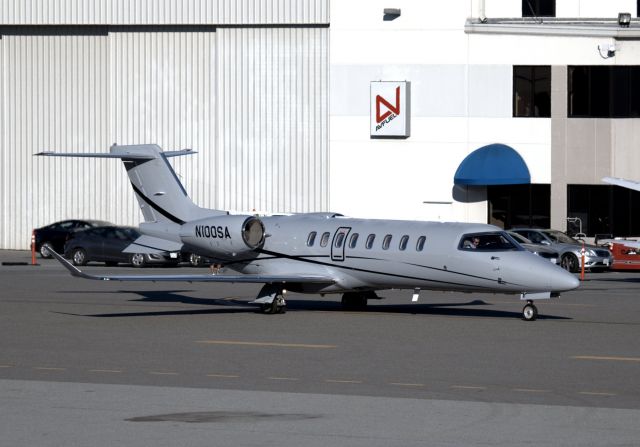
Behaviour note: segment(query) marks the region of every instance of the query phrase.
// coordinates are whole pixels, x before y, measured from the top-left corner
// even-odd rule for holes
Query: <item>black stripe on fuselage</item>
[[[297,261],[354,271],[406,279],[411,279],[436,283],[447,284],[462,286],[468,286],[467,284],[457,283],[457,282],[437,280],[419,277],[398,274],[355,267],[346,266],[343,264],[338,264],[307,259],[311,257],[320,258],[331,258],[327,255],[303,256],[294,256],[262,249],[259,249],[258,252],[272,256],[269,258],[259,258],[260,260],[275,259],[289,259]],[[448,270],[422,265],[402,262],[403,264],[410,265],[437,271],[460,275],[467,277],[489,281],[493,283],[518,285],[504,281],[500,283],[494,279]],[[387,261],[387,259],[366,257],[357,257],[351,256],[346,259],[358,259],[380,261]],[[474,286],[480,288],[485,288],[490,289],[490,286]]]
[[[150,199],[143,194],[141,190],[137,188],[133,182],[130,182],[136,194],[146,202],[150,206],[159,213],[165,217],[173,222],[181,225],[186,222],[173,215],[162,208]]]

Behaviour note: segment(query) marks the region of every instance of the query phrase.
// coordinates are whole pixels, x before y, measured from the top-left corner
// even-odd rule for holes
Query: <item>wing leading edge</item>
[[[297,276],[275,275],[245,275],[241,274],[235,275],[215,275],[211,274],[191,275],[93,275],[85,273],[67,261],[64,257],[52,250],[50,250],[53,257],[57,260],[70,272],[72,276],[93,280],[112,281],[140,281],[163,282],[209,282],[232,283],[282,284],[288,283],[327,284],[334,284],[335,280],[329,277],[318,275],[301,275]]]
[[[603,182],[635,190],[640,191],[640,182],[620,178],[612,177],[605,177],[601,179]]]

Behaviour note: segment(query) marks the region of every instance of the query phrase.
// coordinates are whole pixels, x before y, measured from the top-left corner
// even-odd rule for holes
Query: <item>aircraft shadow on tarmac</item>
[[[478,299],[465,302],[432,303],[416,304],[384,304],[373,300],[365,310],[346,311],[337,300],[329,300],[297,299],[289,297],[287,301],[287,312],[303,311],[350,312],[369,314],[377,313],[471,317],[504,318],[521,318],[521,313],[488,308],[493,304]],[[182,293],[186,290],[163,291],[126,291],[122,290],[115,293],[123,292],[140,295],[142,298],[130,300],[130,302],[139,302],[169,304],[185,304],[201,306],[216,306],[216,309],[189,309],[158,311],[125,312],[84,315],[85,316],[104,318],[123,317],[140,317],[220,314],[241,313],[260,313],[258,306],[249,304],[247,298],[235,297],[213,298],[195,298]],[[545,314],[540,314],[537,319],[546,320],[570,320],[570,318]]]

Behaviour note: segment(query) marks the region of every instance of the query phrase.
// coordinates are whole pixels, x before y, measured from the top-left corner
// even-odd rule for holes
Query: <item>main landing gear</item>
[[[524,321],[533,321],[537,319],[538,313],[537,307],[535,305],[532,300],[528,300],[526,305],[524,306],[522,312]]]
[[[265,303],[261,304],[261,312],[265,314],[282,314],[286,313],[286,302],[283,295],[279,295],[270,303]]]
[[[286,291],[282,285],[272,284],[265,284],[259,293],[257,298],[252,302],[255,303],[260,304],[260,309],[263,314],[284,314],[286,311],[286,302],[284,298]]]

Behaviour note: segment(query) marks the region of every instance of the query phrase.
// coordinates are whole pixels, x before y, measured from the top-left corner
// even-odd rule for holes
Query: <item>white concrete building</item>
[[[137,224],[141,217],[121,165],[113,161],[38,159],[31,155],[42,150],[104,152],[112,144],[156,143],[167,149],[191,147],[200,153],[174,163],[190,195],[200,206],[269,212],[335,211],[359,217],[490,222],[503,226],[534,225],[567,229],[566,217],[580,217],[586,233],[640,234],[640,220],[630,209],[640,203],[638,194],[601,184],[603,175],[640,179],[640,92],[640,25],[636,0],[460,0],[453,2],[354,0],[72,0],[31,2],[0,0],[0,231],[0,248],[27,249],[32,228],[66,218],[96,218],[120,224]],[[471,162],[463,167],[479,178],[453,180],[463,160],[478,148],[495,143],[507,145],[519,154],[530,177],[522,184],[491,185],[502,174],[493,166],[480,169]],[[410,135],[405,138],[371,138],[372,103],[387,120],[401,115],[409,118]],[[407,81],[407,110],[394,114],[395,98],[371,95],[373,81]],[[617,22],[620,11],[632,14],[629,26]]]
[[[640,157],[637,147],[640,140],[640,98],[633,96],[640,65],[640,33],[636,0],[554,0],[432,2],[375,0],[358,2],[331,2],[331,82],[330,86],[331,208],[355,215],[407,218],[491,222],[504,226],[533,225],[567,229],[566,217],[580,217],[586,233],[640,234],[640,219],[629,210],[640,198],[621,189],[603,185],[601,178],[608,175],[640,179]],[[476,186],[454,185],[454,175],[464,158],[478,148],[494,143],[507,144],[521,155],[528,168],[532,185]],[[411,81],[411,137],[404,139],[371,139],[369,133],[370,105],[370,81]],[[580,101],[592,103],[597,92],[603,92],[609,111],[580,109]],[[538,88],[542,104],[529,108],[526,88]],[[618,24],[618,13],[631,12],[630,27]],[[632,97],[618,114],[616,97]],[[588,86],[579,86],[579,74],[591,76]],[[400,10],[393,17],[385,17],[384,11],[389,6]],[[616,78],[626,78],[627,87],[613,88]]]

